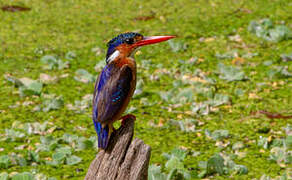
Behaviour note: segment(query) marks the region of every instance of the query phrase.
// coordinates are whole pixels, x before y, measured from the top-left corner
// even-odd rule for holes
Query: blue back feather
[[[104,149],[107,147],[109,139],[109,129],[108,125],[103,128],[102,127],[101,123],[97,121],[98,113],[97,106],[95,103],[93,106],[93,121],[98,137],[98,147]],[[111,66],[106,65],[102,71],[100,77],[99,82],[95,84],[95,88],[96,92],[95,97],[95,101],[93,102],[97,103],[98,101],[98,95],[101,90],[106,83],[110,76],[111,68]],[[96,87],[97,85],[97,89]]]
[[[106,83],[109,78],[110,78],[112,66],[108,65],[106,65],[103,69],[100,76],[99,82],[96,82],[95,87],[95,98],[94,102],[97,103],[98,101],[98,97],[100,96],[98,96],[101,90]],[[93,121],[97,121],[98,114],[97,105],[98,104],[94,104],[93,107]],[[96,87],[97,85],[97,89]]]
[[[101,123],[98,122],[93,120],[93,121],[95,128],[96,131],[98,136],[98,147],[104,149],[106,149],[107,146],[109,141],[109,126],[107,125],[103,128],[102,129]]]

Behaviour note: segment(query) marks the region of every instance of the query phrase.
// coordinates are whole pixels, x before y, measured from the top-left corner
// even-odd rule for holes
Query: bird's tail
[[[104,127],[102,127],[101,123],[94,121],[95,128],[98,136],[98,148],[105,149],[107,148],[110,137],[113,131],[113,127],[111,125],[107,125]]]

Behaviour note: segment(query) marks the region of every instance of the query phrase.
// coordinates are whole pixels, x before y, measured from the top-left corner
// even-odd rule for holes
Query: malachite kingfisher
[[[96,81],[93,97],[93,104],[92,115],[93,121],[98,137],[98,147],[102,149],[106,149],[111,135],[114,130],[113,125],[114,122],[121,119],[122,121],[133,115],[121,116],[124,112],[136,88],[136,63],[133,57],[134,51],[141,46],[148,45],[165,41],[173,38],[176,36],[156,36],[146,37],[138,33],[132,32],[127,32],[119,35],[108,42],[107,46],[108,48],[106,56],[106,64]]]

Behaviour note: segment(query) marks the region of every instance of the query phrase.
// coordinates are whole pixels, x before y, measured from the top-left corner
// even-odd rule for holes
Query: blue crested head
[[[128,33],[123,33],[117,36],[111,40],[107,43],[108,50],[107,52],[106,59],[108,59],[109,58],[111,54],[113,54],[118,46],[125,43],[130,45],[134,43],[139,39],[139,40],[144,38],[143,37],[141,34],[133,32],[126,32]]]
[[[153,36],[145,37],[142,35],[138,33],[132,32],[128,32],[119,35],[108,42],[107,47],[108,45],[108,49],[106,57],[106,62],[107,64],[121,55],[125,57],[127,57],[131,56],[135,49],[142,46],[147,45],[153,44],[165,41],[173,38],[176,36]]]

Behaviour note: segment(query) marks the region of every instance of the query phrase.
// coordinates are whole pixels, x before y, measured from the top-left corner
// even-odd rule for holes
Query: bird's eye
[[[133,44],[134,43],[134,39],[133,38],[129,38],[124,41],[128,44]]]

